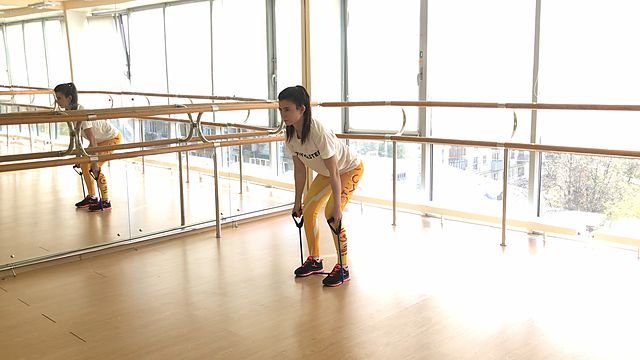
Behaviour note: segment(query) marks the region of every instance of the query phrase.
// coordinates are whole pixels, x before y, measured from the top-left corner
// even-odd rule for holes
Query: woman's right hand
[[[296,217],[301,217],[302,215],[302,204],[300,203],[295,203],[292,211],[292,215]]]

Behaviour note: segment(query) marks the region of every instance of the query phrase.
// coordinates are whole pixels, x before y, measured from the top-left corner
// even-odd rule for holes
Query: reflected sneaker
[[[94,204],[90,205],[88,210],[93,212],[98,211],[112,210],[111,209],[111,205],[110,201],[101,200]]]
[[[88,207],[92,205],[98,204],[99,201],[97,197],[91,195],[87,195],[82,201],[76,203],[75,206],[78,208],[84,208]]]
[[[310,255],[305,262],[293,272],[298,277],[303,277],[311,275],[316,273],[320,273],[323,271],[323,267],[322,260],[317,261]]]
[[[328,276],[323,279],[323,283],[325,286],[334,287],[338,286],[350,280],[348,266],[343,267],[342,268],[340,264],[336,264],[331,272]]]

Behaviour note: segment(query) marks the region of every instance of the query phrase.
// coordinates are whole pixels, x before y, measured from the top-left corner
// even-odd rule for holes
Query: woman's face
[[[302,120],[304,111],[306,110],[304,105],[299,108],[297,108],[295,103],[289,100],[280,100],[279,103],[279,109],[282,120],[286,126],[289,126],[297,124]]]
[[[72,97],[70,96],[65,96],[61,93],[56,92],[55,95],[57,104],[62,108],[67,109],[70,104]]]

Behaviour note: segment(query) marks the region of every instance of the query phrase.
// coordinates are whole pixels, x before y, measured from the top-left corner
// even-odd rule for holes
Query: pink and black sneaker
[[[99,199],[96,197],[91,195],[87,195],[82,201],[76,203],[75,206],[78,208],[86,208],[99,203]]]
[[[110,201],[102,200],[101,200],[94,204],[90,205],[88,210],[92,212],[101,211],[111,210],[111,205]]]
[[[302,266],[295,269],[294,274],[298,277],[303,277],[311,275],[317,273],[323,272],[323,267],[322,260],[317,261],[311,256],[309,256]]]
[[[323,285],[330,287],[335,287],[340,285],[350,280],[349,272],[348,267],[343,267],[339,264],[336,264],[331,272],[328,276],[323,279]]]

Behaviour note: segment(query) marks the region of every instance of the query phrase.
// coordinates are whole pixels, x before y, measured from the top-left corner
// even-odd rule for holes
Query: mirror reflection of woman
[[[74,205],[78,208],[88,208],[89,211],[99,211],[110,210],[112,207],[109,196],[106,175],[100,170],[105,161],[87,163],[80,164],[82,171],[82,175],[86,184],[88,193],[84,199]],[[112,125],[106,120],[95,120],[91,121],[81,121],[76,124],[78,135],[83,137],[89,141],[89,148],[101,146],[115,145],[121,143],[122,137],[118,129]],[[58,84],[54,89],[56,101],[59,107],[65,110],[81,110],[84,108],[78,102],[78,95],[76,87],[73,83]],[[96,191],[91,173],[98,176],[97,180],[98,182],[100,197],[96,196]],[[102,155],[112,153],[110,151],[96,153],[96,155]]]

